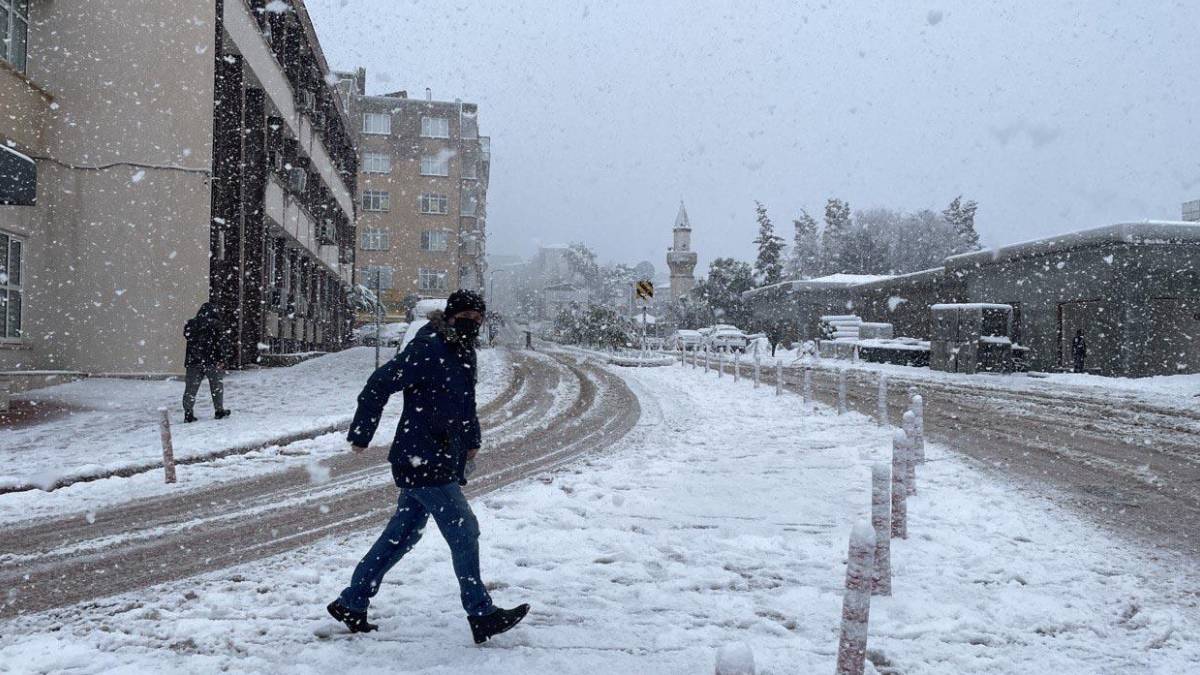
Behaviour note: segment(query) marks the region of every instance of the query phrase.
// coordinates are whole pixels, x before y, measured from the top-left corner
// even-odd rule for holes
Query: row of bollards
[[[843,618],[838,652],[837,675],[862,675],[864,671],[868,628],[870,595],[890,595],[892,591],[891,562],[891,538],[908,538],[907,497],[917,494],[916,465],[924,461],[923,434],[923,398],[910,387],[910,407],[902,415],[902,427],[893,434],[891,465],[879,462],[872,466],[871,516],[869,529],[862,522],[852,529],[849,547],[843,607]],[[886,416],[886,398],[880,402],[880,413]],[[881,384],[881,391],[886,391],[886,384]],[[864,583],[864,574],[870,579]]]

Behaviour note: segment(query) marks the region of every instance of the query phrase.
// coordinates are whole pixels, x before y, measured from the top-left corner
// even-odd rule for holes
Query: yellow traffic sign
[[[652,281],[648,280],[640,280],[635,285],[637,297],[646,300],[653,298],[654,294],[654,287]]]

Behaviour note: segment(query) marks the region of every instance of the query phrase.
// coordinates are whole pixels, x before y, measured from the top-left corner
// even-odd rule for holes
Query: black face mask
[[[479,334],[480,330],[480,324],[472,319],[461,317],[457,317],[450,323],[460,342],[465,345],[473,345]]]

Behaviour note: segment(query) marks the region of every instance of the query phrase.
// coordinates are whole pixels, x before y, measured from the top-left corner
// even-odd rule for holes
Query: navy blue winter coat
[[[481,431],[476,410],[475,388],[477,380],[475,351],[473,347],[460,345],[446,338],[448,329],[440,316],[435,316],[416,335],[402,352],[374,372],[359,396],[357,410],[348,435],[349,442],[360,447],[368,446],[376,430],[385,405],[392,394],[403,391],[403,411],[389,455],[393,476],[398,487],[430,487],[456,482],[465,484],[464,472],[467,451],[480,447]]]

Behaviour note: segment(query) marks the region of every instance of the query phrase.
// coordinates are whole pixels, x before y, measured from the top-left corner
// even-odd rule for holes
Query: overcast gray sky
[[[790,239],[792,218],[804,207],[819,218],[828,196],[844,198],[855,208],[939,209],[960,193],[981,203],[976,223],[985,244],[996,245],[1129,219],[1178,219],[1181,201],[1200,198],[1200,2],[823,2],[471,2],[467,0],[306,0],[332,68],[367,67],[369,93],[405,89],[419,97],[428,85],[440,101],[458,98],[479,103],[481,130],[492,137],[493,159],[488,209],[489,252],[529,255],[537,244],[585,241],[605,259],[634,262],[647,258],[661,271],[678,202],[686,200],[703,269],[716,256],[753,257],[754,200],[763,200],[781,233]]]

